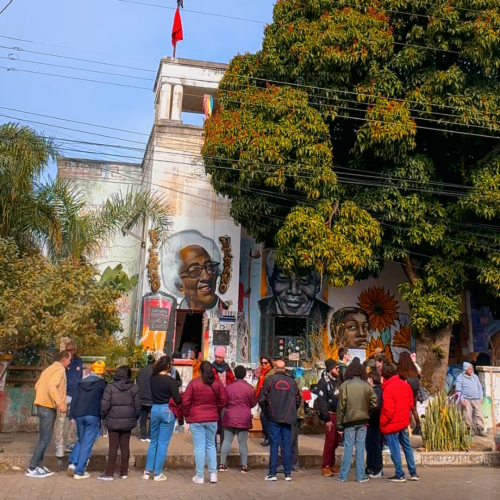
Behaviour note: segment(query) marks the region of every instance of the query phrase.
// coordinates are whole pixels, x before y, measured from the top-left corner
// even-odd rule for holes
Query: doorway
[[[188,350],[192,350],[195,345],[203,352],[203,325],[204,311],[176,310],[176,318],[174,342],[173,350],[174,354],[174,357],[183,358],[187,358]]]

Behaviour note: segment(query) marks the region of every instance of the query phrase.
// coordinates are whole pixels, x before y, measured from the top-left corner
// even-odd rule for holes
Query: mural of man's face
[[[355,313],[349,313],[345,316],[343,321],[344,327],[343,336],[345,340],[345,346],[349,349],[365,349],[367,344],[367,340],[369,333],[369,324],[366,316],[360,312]]]
[[[179,275],[182,280],[182,285],[177,286],[180,292],[184,295],[190,309],[197,310],[205,310],[213,307],[216,300],[216,287],[218,263],[213,263],[207,251],[203,248],[197,245],[190,245],[180,250],[179,256],[182,263],[179,270]]]
[[[320,288],[317,278],[313,273],[303,277],[298,277],[294,274],[287,276],[281,267],[275,266],[271,282],[273,296],[278,304],[282,314],[293,316],[309,316],[317,294]]]

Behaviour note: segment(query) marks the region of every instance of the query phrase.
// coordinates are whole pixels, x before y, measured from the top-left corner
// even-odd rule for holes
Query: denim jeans
[[[408,469],[411,475],[416,474],[417,472],[414,459],[414,453],[409,440],[408,432],[405,428],[405,430],[395,433],[388,434],[385,436],[390,450],[391,458],[394,464],[397,477],[402,478],[405,476],[402,465],[400,446],[402,447],[408,467]]]
[[[277,470],[279,449],[281,443],[283,458],[282,460],[284,472],[288,475],[291,474],[292,464],[292,426],[288,424],[275,422],[269,419],[270,448],[269,469],[270,475],[275,475]]]
[[[151,442],[148,449],[146,460],[146,465],[145,469],[148,471],[154,471],[154,475],[160,475],[162,471],[173,432],[175,423],[175,418],[168,404],[153,404],[151,411],[150,427],[151,437]]]
[[[208,468],[210,473],[217,473],[217,455],[215,442],[217,430],[217,422],[211,422],[209,423],[194,423],[190,424],[190,430],[192,435],[196,468],[196,476],[200,478],[204,478],[204,471],[205,459],[207,460]]]
[[[52,408],[39,406],[37,409],[39,420],[39,441],[36,447],[30,462],[29,467],[32,470],[40,466],[43,462],[44,454],[52,439],[54,424],[56,420],[57,410]]]
[[[88,461],[91,455],[94,445],[100,434],[100,417],[88,415],[75,418],[78,435],[78,441],[71,453],[67,463],[76,465],[75,472],[76,475],[83,475]]]
[[[356,426],[346,427],[344,430],[344,445],[343,458],[339,476],[339,480],[343,481],[347,481],[348,474],[351,466],[353,451],[354,446],[355,448],[355,464],[356,480],[361,481],[365,476],[364,459],[365,443],[367,432],[367,427],[364,425],[358,425]]]

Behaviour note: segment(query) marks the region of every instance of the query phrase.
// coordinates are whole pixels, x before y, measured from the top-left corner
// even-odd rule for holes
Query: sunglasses
[[[264,361],[260,364],[264,365],[268,365],[270,364],[266,361]]]

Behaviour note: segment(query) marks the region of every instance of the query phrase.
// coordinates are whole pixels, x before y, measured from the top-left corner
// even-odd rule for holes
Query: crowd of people
[[[214,362],[200,360],[195,349],[189,352],[197,368],[184,392],[179,375],[166,354],[158,358],[148,357],[148,365],[140,370],[134,383],[129,366],[117,367],[112,383],[105,384],[105,363],[99,360],[92,365],[90,374],[83,379],[83,365],[71,343],[42,374],[36,385],[35,405],[40,423],[40,437],[25,475],[39,478],[50,477],[53,473],[43,466],[43,457],[56,429],[56,455],[60,455],[67,433],[68,474],[77,480],[91,477],[86,470],[95,442],[105,428],[109,438],[109,452],[106,470],[97,478],[104,481],[114,480],[117,457],[120,451],[119,478],[126,479],[128,475],[131,433],[139,421],[141,441],[149,443],[143,480],[166,481],[163,469],[176,421],[180,424],[187,422],[192,437],[196,472],[192,480],[197,484],[205,483],[205,465],[210,483],[217,483],[219,474],[228,470],[227,457],[234,439],[238,442],[241,473],[248,473],[248,437],[253,424],[252,408],[259,407],[265,446],[270,445],[268,481],[277,481],[278,466],[282,468],[285,480],[290,481],[298,459],[298,410],[302,403],[301,390],[283,361],[262,357],[255,386],[246,382],[247,368],[238,365],[233,371],[226,361],[225,347],[216,347]],[[395,471],[388,481],[406,482],[401,459],[401,449],[405,457],[411,481],[419,481],[408,433],[412,417],[418,434],[420,425],[416,408],[419,386],[420,369],[409,353],[401,353],[397,365],[391,364],[381,353],[363,363],[357,358],[350,360],[349,351],[341,348],[338,362],[328,358],[316,388],[318,413],[325,426],[322,474],[345,483],[355,454],[355,475],[358,483],[384,477],[382,455],[384,446],[388,447]],[[482,418],[477,418],[482,389],[469,367],[464,365],[464,374],[457,381],[457,393],[464,410],[479,433],[484,432]],[[336,451],[343,439],[343,460],[336,465]],[[77,440],[72,438],[72,424],[76,428]],[[217,463],[218,438],[220,442],[220,459]]]

